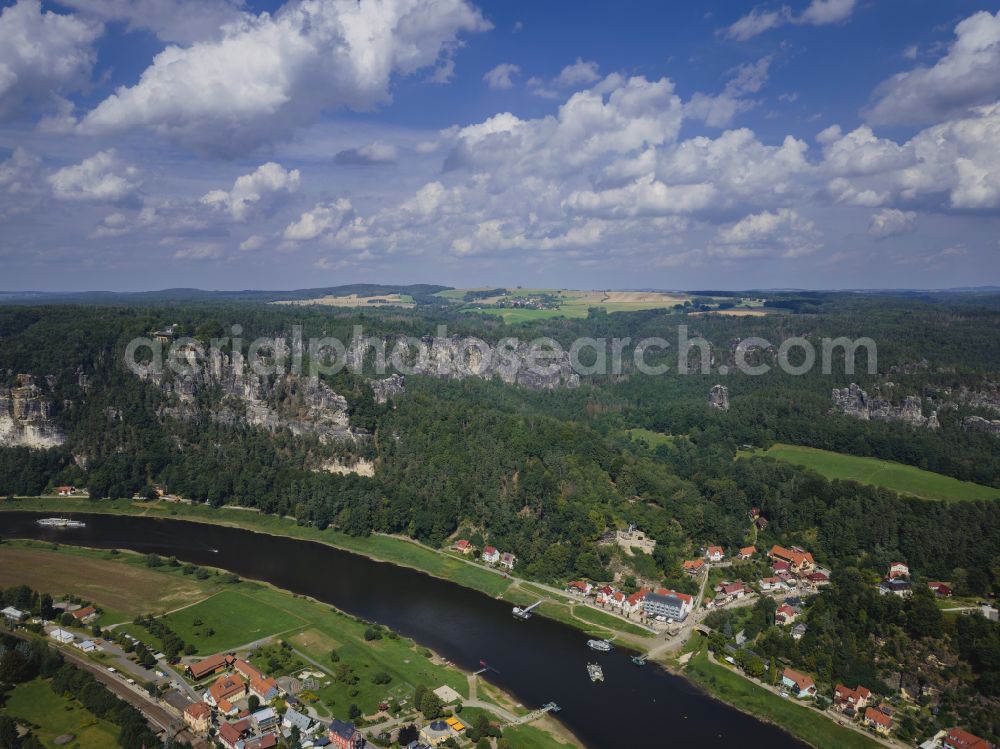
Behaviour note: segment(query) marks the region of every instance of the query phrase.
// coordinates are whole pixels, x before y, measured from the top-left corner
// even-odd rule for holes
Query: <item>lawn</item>
[[[72,734],[77,738],[67,746],[77,749],[106,749],[117,746],[118,729],[109,722],[98,719],[75,700],[55,694],[47,681],[37,679],[17,686],[9,695],[6,706],[6,713],[15,718],[36,727],[33,732],[47,748],[57,747],[53,740],[61,735]]]
[[[769,720],[791,732],[819,749],[875,749],[883,745],[852,730],[838,725],[814,709],[780,697],[752,683],[739,674],[709,661],[706,648],[702,647],[690,660],[685,670],[687,676],[703,686],[714,696],[760,719]]]
[[[907,494],[926,499],[954,501],[1000,498],[1000,488],[992,488],[927,471],[911,466],[869,457],[861,457],[812,448],[778,443],[764,452],[755,452],[814,470],[829,479],[853,480],[860,483],[882,487],[903,494]],[[739,453],[744,456],[752,453]]]
[[[241,590],[224,590],[199,603],[166,616],[165,621],[176,634],[186,642],[195,644],[200,654],[223,652],[270,636],[300,628],[307,624],[306,620],[287,609],[261,600],[259,596],[246,594]]]

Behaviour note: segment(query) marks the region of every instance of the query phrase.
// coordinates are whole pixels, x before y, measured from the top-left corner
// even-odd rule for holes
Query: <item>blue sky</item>
[[[589,288],[934,288],[1000,284],[1000,3],[963,0],[790,0],[786,3],[536,2],[449,0],[304,0],[284,3],[231,0],[8,0],[0,7],[0,289],[295,288],[364,281],[445,283],[450,285],[531,284]]]

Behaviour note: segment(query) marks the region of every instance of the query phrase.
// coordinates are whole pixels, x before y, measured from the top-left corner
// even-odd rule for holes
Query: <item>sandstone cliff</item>
[[[169,404],[165,409],[166,414],[181,418],[192,418],[200,413],[206,398],[217,397],[208,414],[211,419],[225,423],[245,423],[274,431],[285,428],[295,435],[314,435],[324,442],[353,439],[355,435],[350,426],[347,401],[325,384],[292,374],[262,375],[253,372],[238,354],[231,358],[224,356],[215,362],[196,363],[193,359],[186,361],[191,371],[182,375],[169,371],[158,375],[152,373],[146,377],[159,385],[168,398]]]
[[[720,384],[716,384],[710,389],[709,396],[709,406],[715,409],[725,411],[729,411],[729,392],[727,387]]]
[[[62,445],[66,440],[66,435],[60,426],[54,421],[55,408],[52,400],[30,375],[18,375],[17,386],[6,389],[0,388],[0,446],[14,447],[19,446],[42,449]]]
[[[832,389],[833,410],[860,420],[895,422],[901,422],[917,427],[936,429],[940,426],[936,411],[926,418],[922,412],[922,399],[918,396],[904,396],[898,405],[894,405],[892,401],[880,393],[871,396],[856,383],[851,383],[849,387]]]

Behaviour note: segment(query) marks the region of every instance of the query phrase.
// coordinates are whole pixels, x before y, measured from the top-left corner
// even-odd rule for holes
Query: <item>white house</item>
[[[893,562],[889,568],[888,579],[892,580],[900,577],[909,578],[910,576],[909,566],[901,562]]]
[[[484,548],[482,555],[482,560],[487,563],[492,564],[496,564],[500,559],[500,552],[494,547],[488,546]]]
[[[56,628],[49,633],[49,636],[53,639],[63,644],[67,644],[73,642],[74,638],[73,634],[60,628]]]
[[[710,562],[720,562],[724,557],[724,551],[722,547],[716,546],[710,546],[706,549],[705,556]]]
[[[91,640],[85,640],[74,644],[74,646],[86,653],[90,653],[97,650],[97,645]]]
[[[19,610],[9,605],[0,611],[0,615],[5,619],[11,620],[15,622],[19,622],[23,620],[26,615],[26,613]]]
[[[500,566],[508,570],[513,570],[516,563],[516,556],[511,553],[502,553],[500,560]]]

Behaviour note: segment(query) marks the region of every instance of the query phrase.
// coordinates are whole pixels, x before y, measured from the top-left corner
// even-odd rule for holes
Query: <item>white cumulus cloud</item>
[[[955,39],[947,53],[931,67],[918,67],[888,79],[875,90],[875,100],[866,113],[868,120],[875,124],[923,124],[937,122],[964,114],[972,106],[994,102],[1000,95],[1000,10],[995,15],[982,11],[963,20],[955,28]]]
[[[59,102],[62,94],[78,90],[88,82],[96,57],[94,43],[102,32],[101,24],[86,21],[76,16],[43,11],[39,0],[20,0],[0,10],[0,121],[20,115],[28,108],[47,108]]]
[[[896,209],[883,209],[872,215],[868,230],[869,235],[879,238],[883,238],[913,231],[917,217],[915,212]]]
[[[55,198],[67,201],[114,203],[123,201],[134,196],[139,186],[138,171],[134,166],[121,162],[114,149],[99,152],[77,164],[61,168],[47,178]]]
[[[483,79],[491,89],[510,89],[514,87],[513,77],[517,75],[522,71],[519,65],[508,63],[503,63],[496,66],[483,75]]]
[[[237,177],[231,190],[214,190],[204,195],[201,199],[202,204],[227,211],[234,220],[241,221],[246,219],[252,210],[276,195],[291,193],[298,189],[301,175],[297,169],[289,170],[274,162],[267,162],[251,173]]]
[[[294,128],[313,121],[322,111],[343,108],[366,110],[388,101],[390,80],[434,64],[455,45],[460,32],[484,30],[490,26],[466,0],[363,0],[354,3],[331,0],[300,0],[272,14],[243,15],[239,23],[225,27],[220,40],[196,42],[188,47],[169,46],[157,55],[134,86],[123,86],[88,113],[79,126],[83,133],[109,133],[142,126],[185,145],[222,156],[233,156],[289,134]]]

